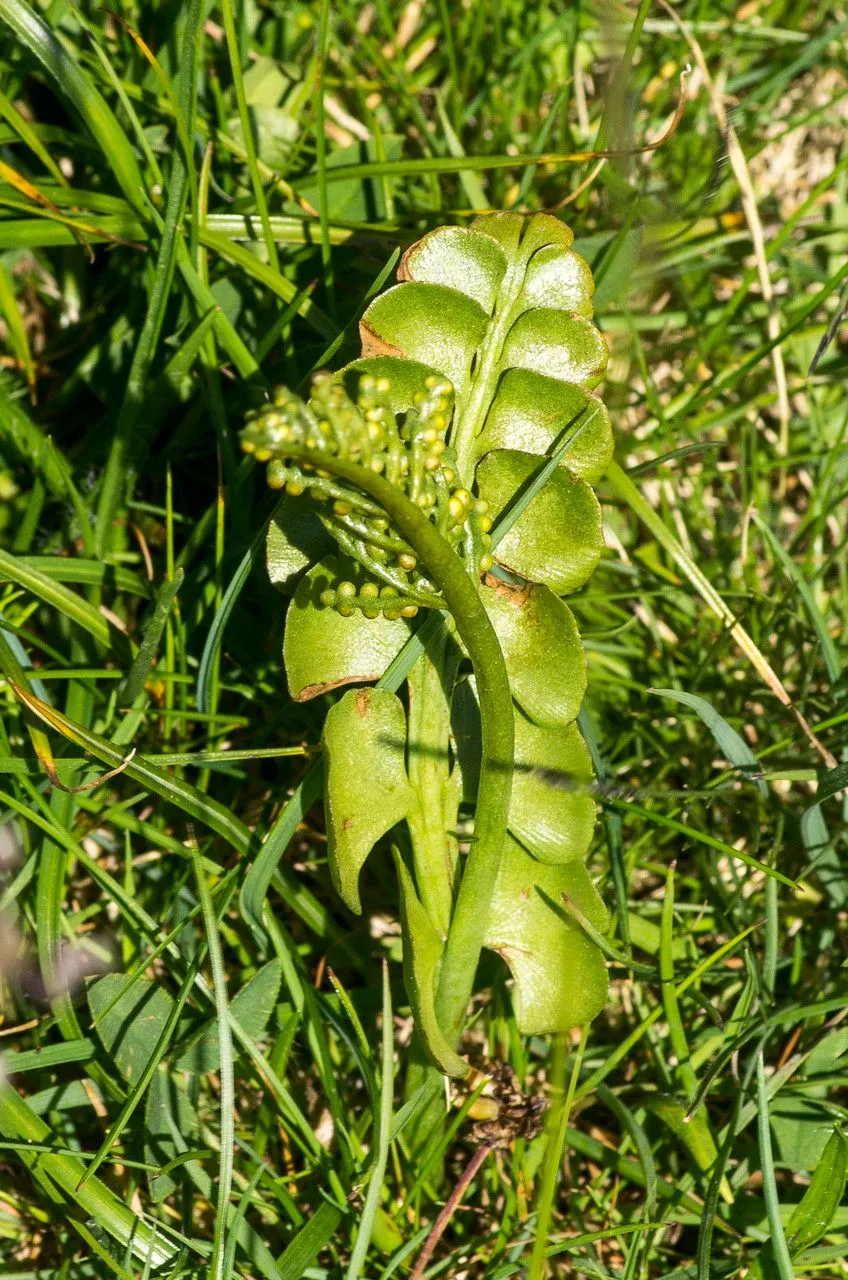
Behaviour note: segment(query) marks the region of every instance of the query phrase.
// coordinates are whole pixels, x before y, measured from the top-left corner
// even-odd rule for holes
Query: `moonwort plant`
[[[499,953],[512,971],[517,1022],[524,1033],[557,1033],[589,1022],[603,1005],[607,988],[604,961],[590,934],[605,927],[606,911],[584,864],[594,826],[590,757],[576,723],[586,685],[585,661],[574,618],[562,598],[588,580],[602,552],[601,512],[592,488],[613,456],[610,417],[594,392],[609,358],[604,338],[591,321],[593,280],[567,226],[553,216],[500,213],[431,232],[405,252],[395,286],[371,302],[360,323],[363,356],[337,374],[316,376],[307,403],[283,389],[248,421],[241,446],[267,465],[268,484],[284,492],[268,536],[271,579],[294,593],[286,616],[283,652],[290,695],[299,702],[353,684],[332,707],[323,726],[324,798],[330,871],[340,896],[352,911],[361,912],[360,873],[375,845],[391,832],[403,935],[405,985],[423,1050],[442,1073],[461,1078],[470,1068],[458,1051],[482,947]],[[372,688],[418,627],[424,654],[408,675],[405,701],[386,688]]]

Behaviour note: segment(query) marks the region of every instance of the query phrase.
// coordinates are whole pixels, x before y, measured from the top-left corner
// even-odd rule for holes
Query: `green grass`
[[[503,968],[489,955],[468,1047],[476,1061],[507,1060],[525,1089],[552,1097],[546,1132],[487,1158],[452,1218],[426,1274],[487,1279],[552,1274],[684,1280],[734,1276],[761,1251],[763,1276],[848,1276],[848,1206],[829,1203],[820,1228],[782,1235],[835,1126],[847,1119],[845,737],[848,720],[848,406],[844,328],[810,366],[845,294],[848,206],[844,9],[785,0],[730,6],[687,0],[678,7],[720,88],[751,177],[775,299],[764,300],[737,172],[697,67],[679,128],[657,151],[632,154],[667,128],[691,49],[663,7],[501,3],[169,5],[140,0],[114,16],[99,6],[0,0],[0,669],[0,1052],[15,1089],[0,1093],[0,1280],[152,1275],[347,1280],[406,1276],[476,1144],[458,1109],[418,1134],[402,1089],[409,1024],[384,863],[365,875],[366,918],[348,916],[329,886],[314,763],[323,710],[288,701],[280,656],[284,601],[265,580],[262,529],[274,503],[236,443],[244,414],[276,382],[302,388],[311,370],[357,354],[356,319],[405,246],[441,222],[467,223],[475,208],[554,208],[593,172],[594,159],[568,159],[602,144],[619,152],[563,212],[596,272],[598,317],[614,353],[604,393],[617,425],[617,462],[600,488],[609,530],[607,553],[590,584],[570,600],[586,642],[591,680],[582,725],[595,757],[601,807],[591,867],[612,910],[610,1002],[581,1049],[518,1037]],[[89,998],[61,995],[63,971],[83,947],[135,982],[110,977]],[[785,368],[790,416],[781,422],[774,357],[776,333]]]

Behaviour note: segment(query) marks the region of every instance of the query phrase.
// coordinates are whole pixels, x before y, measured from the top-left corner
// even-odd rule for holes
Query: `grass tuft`
[[[848,1118],[845,956],[848,886],[845,812],[848,630],[848,403],[844,333],[848,87],[842,10],[793,0],[632,6],[324,0],[122,7],[0,0],[0,916],[0,1280],[146,1276],[331,1280],[409,1276],[446,1202],[453,1209],[425,1273],[488,1280],[570,1274],[621,1280],[720,1280],[748,1267],[761,1277],[848,1276],[843,1140],[829,1138]],[[583,1044],[519,1037],[502,966],[487,956],[469,1045],[478,1058],[506,1061],[524,1089],[553,1099],[546,1131],[476,1160],[469,1099],[403,1098],[401,1067],[410,1033],[384,851],[367,870],[368,918],[348,916],[331,889],[320,812],[320,708],[290,704],[280,664],[284,600],[265,580],[262,550],[274,503],[235,440],[244,416],[278,382],[301,388],[313,370],[357,355],[357,319],[411,242],[442,222],[465,225],[480,208],[561,209],[596,274],[598,315],[613,355],[604,395],[617,427],[616,459],[602,485],[608,549],[590,584],[569,599],[586,642],[590,686],[581,723],[594,757],[600,813],[591,867],[615,919],[606,945],[612,997]],[[433,618],[386,672],[382,687],[398,688],[428,637]],[[680,70],[694,60],[676,130]],[[834,1179],[810,1183],[823,1159]]]

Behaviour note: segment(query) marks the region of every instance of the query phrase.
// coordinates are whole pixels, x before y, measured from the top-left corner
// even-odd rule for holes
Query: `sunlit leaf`
[[[603,547],[600,505],[589,485],[560,468],[555,472],[498,544],[497,560],[522,578],[545,584],[558,595],[571,592],[586,582],[596,567]],[[501,516],[532,478],[540,465],[540,459],[534,455],[510,450],[499,450],[485,455],[477,470],[478,489],[495,517]]]
[[[537,726],[517,711],[515,719],[516,743],[516,769],[514,774],[509,826],[514,836],[537,858],[547,863],[565,863],[583,859],[588,851],[595,823],[596,804],[584,791],[592,776],[591,759],[577,724],[550,728]]]
[[[496,449],[507,449],[540,455],[547,454],[555,449],[561,436],[575,424],[586,422],[564,454],[561,465],[590,483],[596,482],[604,473],[613,456],[613,439],[609,413],[598,397],[578,386],[527,369],[510,369],[502,376],[480,440],[480,453]]]
[[[361,688],[348,691],[327,715],[323,733],[325,768],[325,807],[328,841],[328,860],[336,890],[352,911],[360,912],[359,873],[375,843],[409,812],[414,800],[405,769],[406,716],[399,698],[387,690]]]
[[[530,856],[509,838],[496,884],[487,930],[485,945],[506,960],[515,981],[514,1002],[519,1026],[523,1034],[549,1034],[584,1025],[593,1019],[605,1003],[607,991],[606,967],[600,951],[572,921],[555,908],[566,893],[600,931],[606,927],[607,913],[585,867],[579,862],[562,865],[545,865]]]
[[[515,586],[490,575],[482,588],[483,600],[506,659],[513,696],[527,715],[539,725],[564,725],[577,717],[586,687],[586,664],[576,623],[568,607],[546,586],[540,584]]]

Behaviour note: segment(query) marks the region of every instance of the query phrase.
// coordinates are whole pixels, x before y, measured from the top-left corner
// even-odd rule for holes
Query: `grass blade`
[[[770,1243],[780,1280],[794,1280],[794,1272],[782,1224],[771,1142],[769,1114],[769,1101],[764,1067],[763,1050],[758,1048],[756,1058],[757,1109],[757,1125],[762,1181],[770,1232]]]
[[[183,569],[176,569],[173,581],[165,582],[158,592],[151,617],[144,628],[141,645],[126,680],[119,689],[118,694],[127,703],[133,703],[142,691],[152,664],[155,659],[165,625],[177,594],[183,584],[184,574]]]
[[[251,845],[251,836],[248,828],[228,810],[184,781],[166,774],[148,762],[142,762],[138,758],[128,759],[107,740],[49,706],[20,686],[13,684],[14,693],[34,714],[69,740],[82,747],[112,768],[118,768],[163,798],[172,802],[188,816],[205,824],[224,838],[240,853],[246,853]]]
[[[672,689],[654,688],[648,691],[671,701],[676,701],[693,709],[711,732],[717,744],[727,759],[747,776],[761,774],[761,764],[745,741],[727,722],[705,698],[690,693]],[[768,793],[765,782],[758,776],[754,776],[753,780],[761,796],[766,799]]]
[[[41,63],[61,93],[77,111],[102,150],[109,171],[113,172],[128,202],[136,211],[145,212],[144,183],[131,146],[113,113],[86,75],[42,19],[22,0],[0,0],[0,16],[17,38]]]
[[[790,709],[811,743],[830,767],[835,767],[836,761],[822,745],[793,703],[783,684],[751,637],[703,573],[618,464],[614,461],[608,469],[607,477],[616,493],[624,499],[638,517],[643,521],[712,611],[728,629],[735,642],[782,704]]]
[[[264,188],[258,169],[252,120],[246,99],[242,71],[242,56],[236,31],[232,0],[222,0],[222,10],[227,47],[240,124],[254,198],[262,226],[264,243],[270,266],[275,272],[279,273],[279,264],[276,246],[270,223]]]
[[[98,497],[96,521],[96,548],[101,558],[113,536],[112,521],[119,507],[131,464],[139,456],[146,437],[142,414],[154,359],[159,344],[177,259],[178,230],[185,210],[189,185],[189,167],[181,149],[177,148],[173,154],[164,222],[152,281],[148,291],[147,306],[127,379],[124,397],[118,415]],[[203,6],[200,0],[190,0],[184,38],[188,73],[182,77],[180,87],[184,116],[190,116],[195,90],[194,61]]]
[[[12,581],[23,587],[59,613],[70,619],[92,636],[101,645],[109,649],[114,643],[127,649],[129,642],[112,628],[104,616],[88,602],[37,568],[37,558],[19,558],[0,548],[0,580]]]
[[[60,1189],[64,1196],[75,1203],[105,1231],[143,1263],[149,1259],[153,1267],[160,1267],[174,1261],[179,1249],[160,1231],[141,1220],[98,1179],[94,1179],[78,1193],[77,1188],[86,1168],[76,1156],[31,1153],[21,1150],[20,1157],[37,1178],[41,1176]],[[7,1138],[37,1143],[53,1143],[52,1131],[28,1106],[9,1085],[0,1085],[0,1131]]]
[[[278,510],[276,505],[268,518],[255,535],[228,584],[207,634],[198,670],[196,698],[198,709],[204,712],[211,711],[210,695],[215,660],[220,650],[225,628],[258,556],[263,551],[268,529]]]
[[[797,887],[795,882],[774,868],[710,834],[680,822],[674,818],[648,810],[629,801],[610,800],[611,803],[624,810],[649,820],[659,825],[675,831],[728,857],[737,859],[745,864],[793,889]]]
[[[210,1280],[222,1280],[227,1248],[226,1229],[233,1175],[233,1158],[235,1139],[234,1119],[235,1097],[232,1034],[229,1019],[226,976],[217,918],[196,844],[192,841],[191,852],[212,972],[218,1034],[220,1093],[220,1158]]]
[[[835,683],[841,678],[841,665],[836,646],[810,586],[800,568],[788,554],[771,528],[757,511],[752,510],[749,515],[762,534],[783,569],[794,584],[805,605],[814,629],[818,637],[831,683]]]
[[[381,1083],[379,1101],[375,1119],[374,1154],[364,1206],[358,1225],[356,1239],[346,1273],[346,1280],[359,1280],[367,1255],[376,1216],[380,1207],[392,1129],[394,1068],[393,1063],[393,1027],[391,997],[387,963],[384,959],[383,964]]]
[[[559,1105],[551,1111],[539,1195],[532,1251],[528,1271],[528,1280],[543,1280],[548,1252],[549,1235],[558,1175],[561,1169],[571,1111],[585,1048],[587,1034],[585,1028],[575,1053],[567,1090],[564,1089],[568,1054],[567,1044],[563,1036],[557,1038],[555,1049],[558,1059],[554,1066],[555,1075],[553,1083],[560,1093]]]

